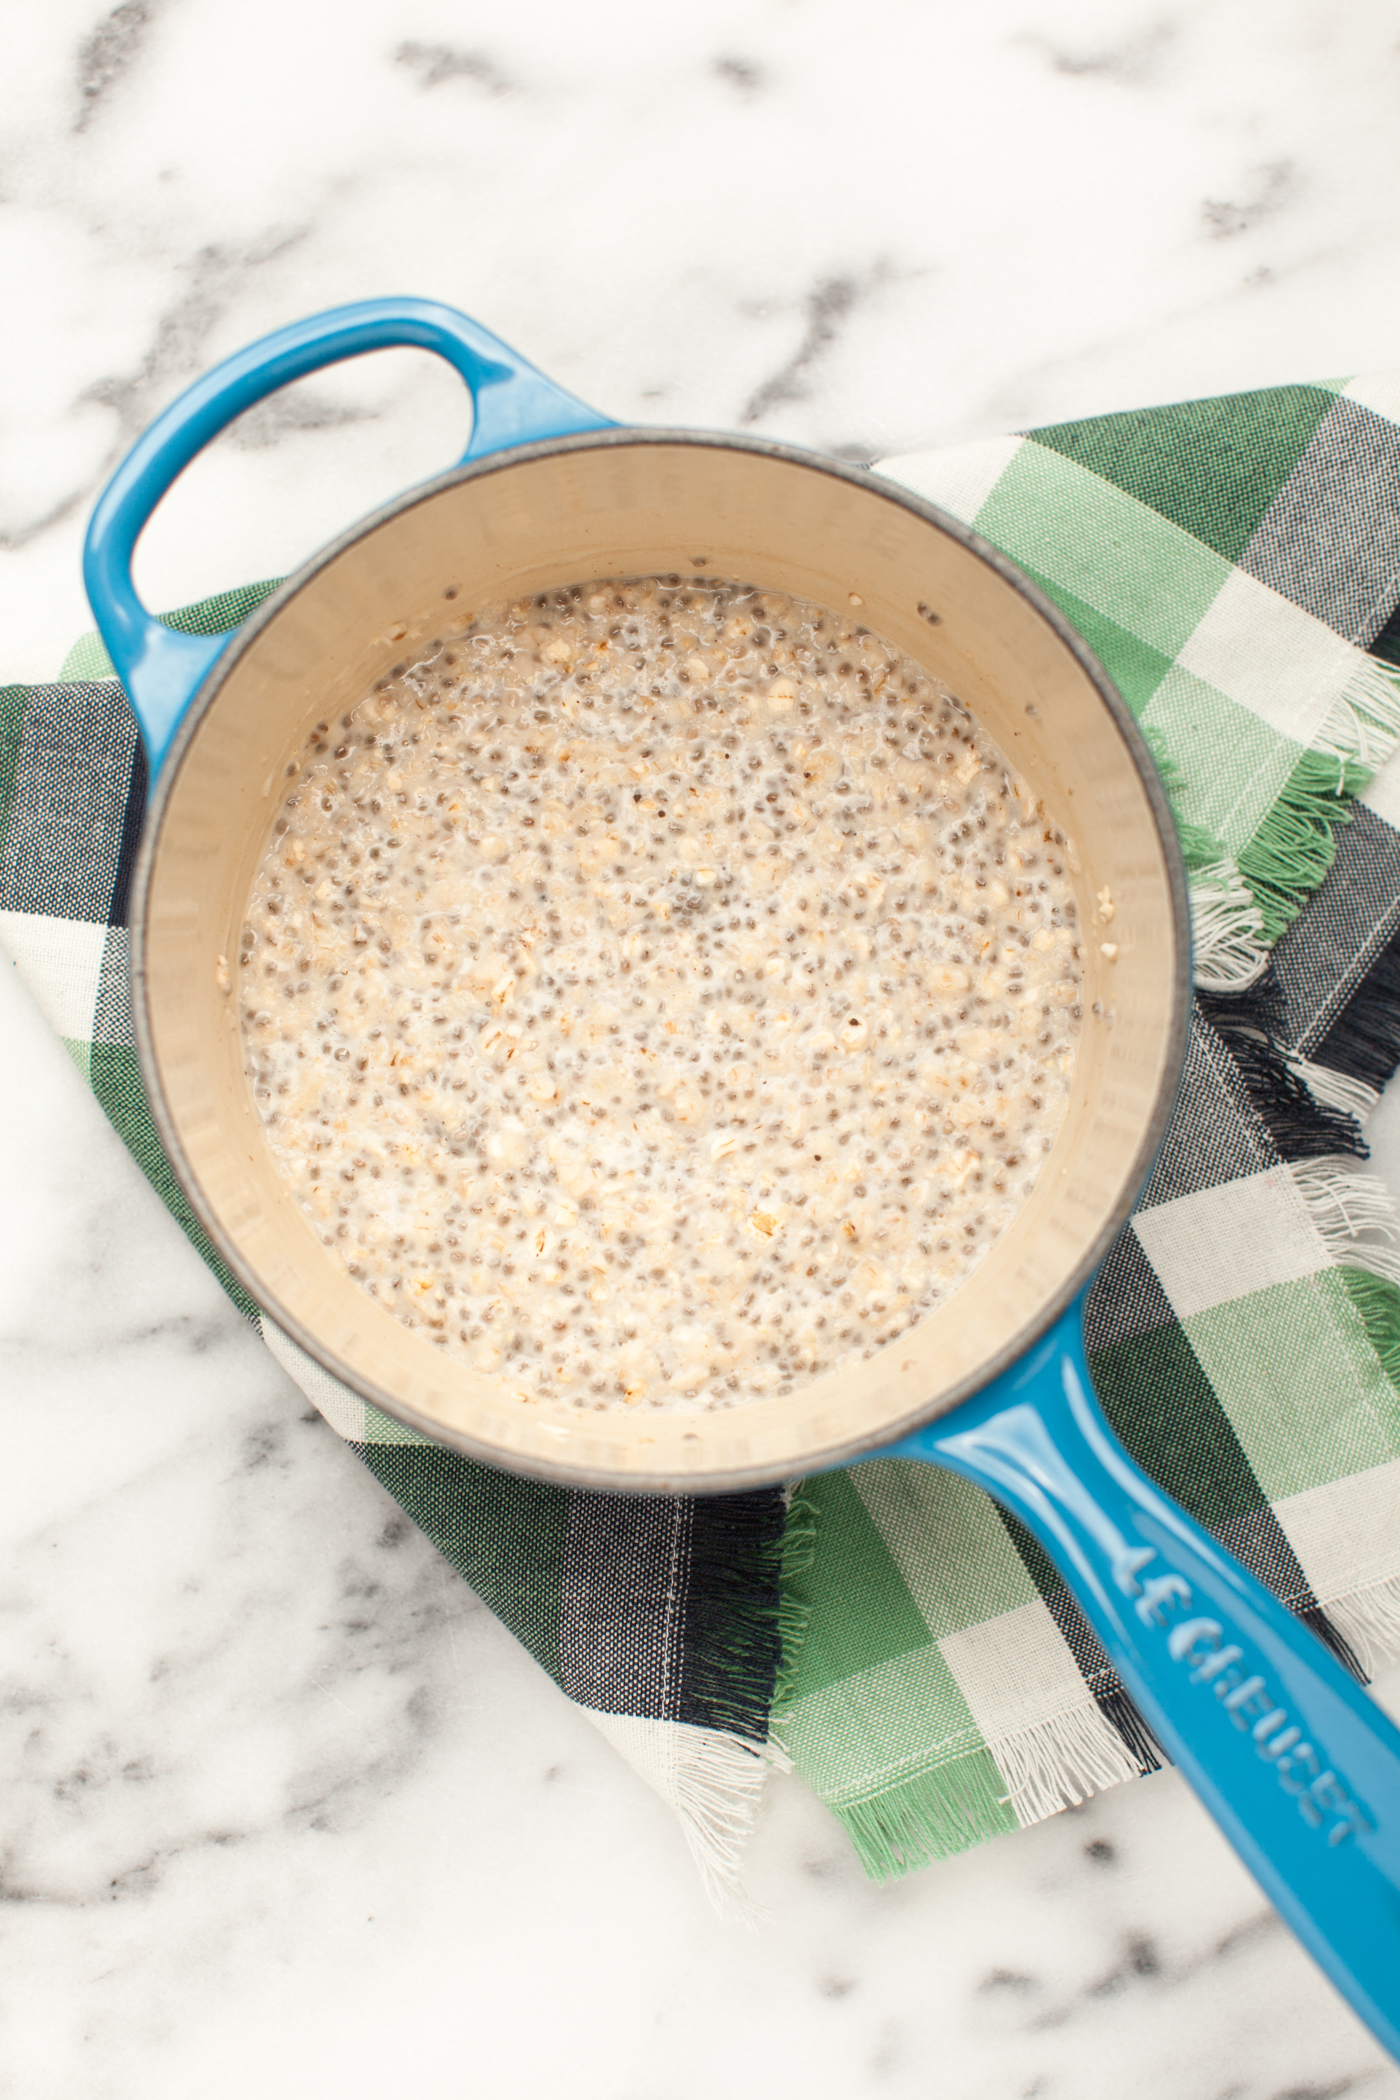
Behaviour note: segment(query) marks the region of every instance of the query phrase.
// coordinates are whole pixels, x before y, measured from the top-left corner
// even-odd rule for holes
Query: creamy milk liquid
[[[945,1300],[1003,1233],[1034,1183],[1066,1112],[1080,1019],[1081,955],[1065,845],[967,712],[920,669],[847,616],[743,586],[653,579],[585,585],[494,610],[311,732],[247,902],[236,986],[251,1089],[279,1170],[338,1263],[408,1326],[531,1402],[717,1409],[778,1392],[871,1354]]]

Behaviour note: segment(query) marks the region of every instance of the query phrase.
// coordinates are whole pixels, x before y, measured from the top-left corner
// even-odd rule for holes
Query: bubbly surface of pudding
[[[399,1319],[531,1402],[717,1409],[779,1392],[873,1353],[946,1299],[1004,1232],[1032,1186],[1065,1116],[1080,1018],[1079,937],[1065,844],[961,704],[854,618],[741,585],[657,579],[598,582],[489,610],[308,737],[248,900],[236,984],[248,1077],[277,1167],[335,1259]]]

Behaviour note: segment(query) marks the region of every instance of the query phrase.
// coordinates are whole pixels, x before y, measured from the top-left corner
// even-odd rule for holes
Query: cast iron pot
[[[230,359],[187,390],[137,443],[101,497],[87,538],[86,583],[98,624],[146,739],[154,784],[133,898],[134,1008],[143,1071],[162,1139],[191,1202],[229,1266],[280,1328],[315,1360],[391,1417],[466,1454],[521,1473],[600,1490],[733,1492],[879,1456],[934,1461],[977,1481],[1030,1526],[1055,1560],[1147,1719],[1287,1919],[1378,2037],[1400,2055],[1400,1735],[1310,1632],[1137,1471],[1098,1411],[1080,1337],[1083,1296],[1150,1168],[1179,1086],[1191,1005],[1186,887],[1174,827],[1147,749],[1101,666],[1038,590],[978,536],[892,483],[786,447],[709,433],[619,428],[552,384],[477,324],[444,306],[399,298],[345,307],[283,330]],[[1084,1023],[1068,1117],[1033,1194],[1007,1234],[950,1301],[867,1362],[791,1393],[715,1414],[640,1415],[526,1406],[403,1327],[335,1265],[276,1174],[246,1082],[225,958],[236,955],[245,900],[291,763],[313,724],[355,704],[378,677],[460,623],[475,606],[599,577],[656,574],[740,579],[843,610],[858,593],[863,620],[966,702],[1076,847],[1081,922],[1091,928],[1095,894],[1112,891],[1114,959],[1085,940]],[[371,349],[413,344],[446,357],[472,390],[476,422],[464,461],[358,524],[281,586],[236,633],[210,640],[178,634],[146,613],[130,581],[135,539],[172,480],[235,415],[288,381]]]

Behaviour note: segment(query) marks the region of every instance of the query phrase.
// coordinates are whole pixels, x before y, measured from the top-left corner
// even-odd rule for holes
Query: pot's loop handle
[[[1311,1631],[1140,1473],[1110,1429],[1094,1398],[1082,1337],[1082,1299],[1030,1355],[973,1399],[879,1455],[937,1462],[977,1482],[1030,1527],[1054,1559],[1144,1715],[1276,1906],[1348,2001],[1388,2049],[1400,2056],[1400,1733]]]
[[[86,538],[84,580],[100,633],[136,714],[154,774],[190,701],[230,637],[180,634],[152,616],[137,598],[130,572],[135,543],[156,506],[179,474],[214,436],[249,407],[286,384],[333,363],[386,347],[413,346],[434,351],[455,367],[471,391],[475,412],[471,439],[462,460],[474,460],[506,446],[611,426],[611,421],[561,389],[481,325],[446,305],[412,298],[384,298],[343,306],[280,329],[235,354],[199,379],[164,410],[124,459],[98,501]]]

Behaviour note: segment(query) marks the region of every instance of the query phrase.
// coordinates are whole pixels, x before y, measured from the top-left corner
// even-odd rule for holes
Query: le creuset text
[[[1210,1687],[1235,1729],[1250,1734],[1260,1758],[1271,1764],[1280,1787],[1294,1799],[1299,1815],[1310,1828],[1325,1830],[1328,1846],[1338,1846],[1359,1831],[1375,1829],[1374,1821],[1335,1770],[1328,1765],[1271,1690],[1263,1674],[1250,1666],[1239,1643],[1227,1641],[1223,1624],[1204,1615],[1177,1619],[1176,1613],[1189,1611],[1193,1601],[1190,1584],[1175,1570],[1139,1581],[1138,1576],[1157,1556],[1154,1548],[1142,1547],[1115,1555],[1112,1572],[1119,1593],[1135,1600],[1134,1611],[1143,1625],[1170,1629],[1166,1646],[1174,1663],[1188,1668],[1190,1683]]]

